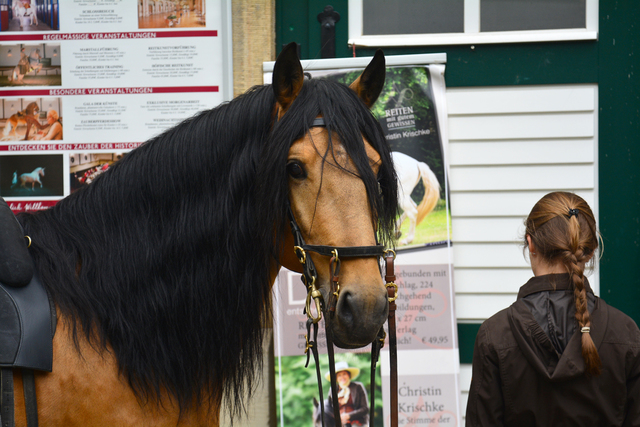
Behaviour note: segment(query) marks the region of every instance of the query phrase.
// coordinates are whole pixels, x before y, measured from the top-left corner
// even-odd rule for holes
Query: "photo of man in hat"
[[[340,410],[341,422],[344,427],[369,426],[369,410],[367,393],[362,383],[353,381],[360,374],[360,368],[350,367],[346,361],[336,362],[335,368],[336,372],[336,380],[338,388],[338,394],[337,394]],[[328,414],[333,414],[333,406],[331,390],[329,390],[329,397],[326,405]],[[330,375],[327,371],[325,378],[330,382]]]

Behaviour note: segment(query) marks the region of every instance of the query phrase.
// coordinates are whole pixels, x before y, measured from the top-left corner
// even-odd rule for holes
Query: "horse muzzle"
[[[335,312],[327,312],[324,316],[331,316],[330,324],[334,344],[341,348],[359,348],[370,344],[376,337],[380,329],[388,317],[389,304],[386,291],[380,285],[380,292],[375,295],[363,295],[357,292],[351,291],[346,287],[340,292],[336,306]]]

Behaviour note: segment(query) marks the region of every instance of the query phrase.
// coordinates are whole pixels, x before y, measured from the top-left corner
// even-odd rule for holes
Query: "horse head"
[[[40,113],[40,109],[37,103],[36,102],[32,102],[28,104],[25,110],[26,114],[31,116],[35,116]]]
[[[387,292],[380,273],[379,258],[372,254],[344,257],[340,255],[340,248],[376,247],[381,215],[379,208],[381,192],[377,184],[395,185],[395,177],[386,145],[380,141],[385,139],[374,118],[368,132],[376,138],[375,148],[355,122],[358,115],[372,115],[368,110],[377,98],[384,83],[385,63],[383,54],[379,51],[364,71],[350,87],[344,89],[344,98],[332,100],[343,108],[324,112],[321,106],[313,117],[309,118],[312,123],[307,132],[290,145],[285,165],[288,181],[288,200],[294,221],[307,245],[321,245],[330,249],[323,251],[293,251],[293,234],[289,235],[281,262],[285,267],[303,273],[302,259],[310,257],[317,272],[317,287],[324,300],[322,304],[325,318],[332,314],[331,327],[334,344],[344,348],[355,348],[364,346],[372,342],[386,319],[388,312]],[[289,45],[281,53],[274,67],[273,86],[277,102],[275,119],[285,122],[299,104],[294,101],[303,98],[329,96],[321,93],[310,95],[312,88],[305,89],[307,83],[294,45]],[[339,276],[337,292],[331,288],[331,271]],[[330,262],[332,249],[337,249],[338,261]],[[336,295],[334,308],[329,307],[332,295]],[[335,268],[339,261],[339,273]]]

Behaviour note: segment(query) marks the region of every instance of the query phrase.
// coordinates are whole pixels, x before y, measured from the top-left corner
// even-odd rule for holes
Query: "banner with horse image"
[[[408,55],[404,56],[388,56],[385,85],[372,111],[379,121],[390,147],[399,182],[399,204],[401,211],[397,221],[397,252],[396,267],[398,294],[396,315],[399,365],[399,423],[403,426],[431,425],[436,426],[458,426],[461,420],[460,393],[458,383],[459,359],[454,299],[450,204],[448,190],[446,152],[447,136],[444,73],[444,59],[428,55]],[[276,384],[280,426],[308,426],[310,417],[317,421],[317,407],[308,402],[318,394],[313,360],[305,370],[305,316],[303,312],[306,291],[297,274],[283,270],[279,277],[275,304]],[[303,61],[303,68],[314,78],[326,78],[349,84],[360,74],[359,59],[366,62],[369,57],[337,60]],[[376,376],[376,426],[389,426],[389,362],[387,342],[382,350]],[[336,350],[336,363],[342,361],[363,365],[358,380],[364,383],[369,391],[369,346],[355,351]],[[323,376],[327,368],[325,339],[318,337],[320,352],[325,355],[320,363]],[[323,381],[324,399],[328,394],[329,381]],[[295,391],[306,398],[293,397]],[[295,411],[292,399],[298,399]],[[265,66],[267,82],[269,68]],[[289,415],[293,410],[298,418]]]

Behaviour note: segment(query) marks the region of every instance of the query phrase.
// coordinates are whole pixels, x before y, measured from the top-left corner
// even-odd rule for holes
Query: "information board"
[[[9,0],[9,6],[0,8],[0,116],[2,120],[0,138],[0,194],[15,212],[48,208],[65,196],[90,182],[129,151],[155,135],[202,110],[212,108],[232,97],[231,0],[141,0],[136,2],[120,0]]]

